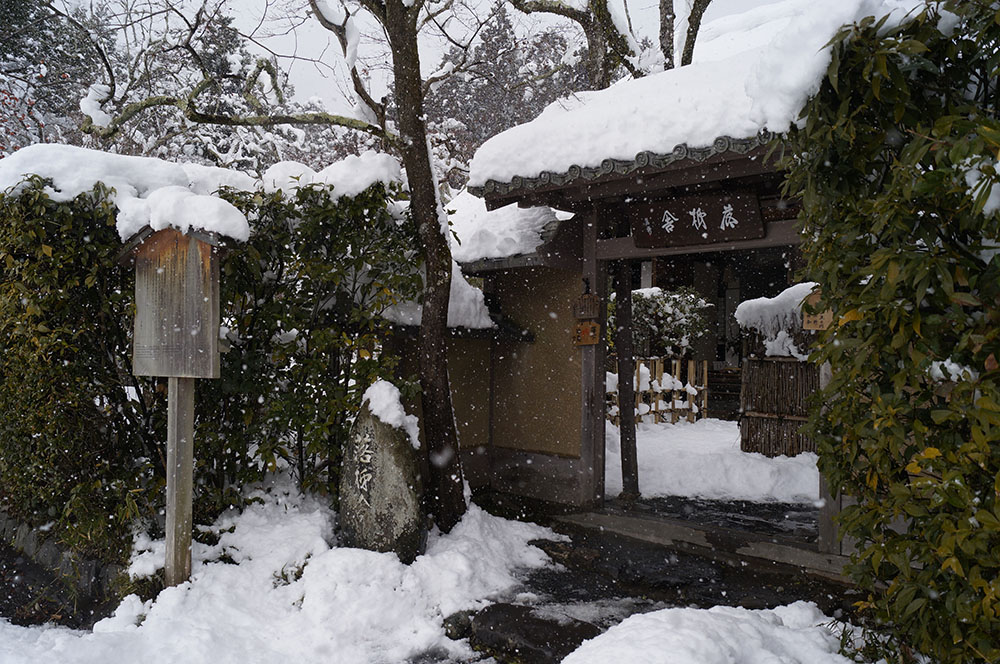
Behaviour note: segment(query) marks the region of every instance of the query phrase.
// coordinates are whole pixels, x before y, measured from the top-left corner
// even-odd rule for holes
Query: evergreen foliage
[[[46,194],[44,182],[35,178],[0,196],[0,498],[3,508],[32,523],[54,522],[59,538],[76,550],[119,562],[127,558],[134,524],[156,525],[164,497],[165,380],[134,377],[131,371],[131,335],[134,306],[134,270],[115,261],[123,246],[115,228],[116,209],[102,186],[69,202],[55,202]],[[222,356],[222,379],[197,381],[195,519],[202,522],[240,500],[239,487],[258,480],[276,466],[291,465],[301,485],[320,491],[336,489],[341,446],[364,389],[377,377],[392,377],[395,361],[382,352],[379,339],[390,331],[379,313],[400,298],[414,298],[421,282],[410,223],[389,213],[395,192],[378,183],[354,198],[333,198],[327,186],[302,187],[292,194],[222,193],[249,216],[252,232],[250,242],[233,248],[223,259],[221,309],[230,350]]]
[[[831,307],[836,315],[813,359],[832,365],[832,380],[820,395],[824,409],[815,409],[809,428],[818,441],[821,469],[834,491],[857,499],[839,518],[843,533],[858,541],[850,571],[869,597],[859,605],[890,638],[891,661],[911,661],[914,651],[951,663],[1000,661],[1000,342],[1000,224],[994,192],[1000,134],[997,69],[1000,64],[1000,16],[991,2],[933,3],[898,30],[869,19],[836,35],[826,81],[805,109],[800,129],[792,133],[788,194],[801,197],[806,277],[822,283],[821,309]]]
[[[671,291],[655,288],[638,289],[632,292],[632,332],[636,355],[648,357],[669,357],[682,358],[689,357],[692,351],[692,344],[709,332],[708,308],[713,306],[691,287],[681,287]],[[613,332],[616,328],[614,300],[613,294],[609,300],[607,332],[609,347],[614,348]]]
[[[455,47],[442,58],[441,69],[461,69],[431,88],[425,102],[435,155],[444,168],[450,184],[457,188],[464,186],[468,172],[468,165],[479,146],[489,138],[516,125],[532,120],[549,104],[578,90],[589,88],[583,61],[578,57],[572,57],[573,46],[564,34],[553,28],[528,37],[518,37],[505,4],[499,3],[493,8],[491,17],[479,35],[477,44],[470,49]]]
[[[4,39],[0,41],[0,157],[28,144],[55,140],[80,139],[76,127],[80,122],[79,102],[101,69],[98,52],[94,45],[107,46],[110,41],[108,32],[102,24],[101,7],[95,7],[88,11],[78,8],[67,14],[56,14],[42,3],[31,0],[5,0],[0,6],[0,25],[4,25]]]

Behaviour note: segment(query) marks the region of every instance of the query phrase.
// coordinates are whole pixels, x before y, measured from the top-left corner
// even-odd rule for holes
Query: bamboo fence
[[[791,358],[774,357],[763,359],[745,358],[742,369],[741,405],[741,449],[745,452],[757,452],[771,457],[782,455],[792,456],[806,451],[815,452],[815,443],[807,436],[798,431],[807,420],[809,410],[808,397],[819,389],[819,371],[814,365]]]
[[[636,367],[634,372],[636,421],[677,423],[682,418],[690,422],[708,416],[708,361],[699,361],[654,357],[650,358],[636,358]],[[608,391],[607,419],[615,426],[620,426],[618,390]]]

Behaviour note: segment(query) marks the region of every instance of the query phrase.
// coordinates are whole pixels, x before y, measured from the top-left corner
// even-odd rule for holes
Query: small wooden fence
[[[652,358],[637,358],[634,376],[636,421],[677,423],[682,417],[693,423],[697,417],[708,417],[708,361],[682,360],[656,357]],[[620,424],[620,408],[617,385],[608,385],[606,418],[616,426]]]
[[[742,451],[762,453],[767,456],[795,455],[806,451],[815,452],[815,442],[798,431],[808,418],[808,397],[819,389],[819,371],[814,365],[791,358],[781,357],[758,359],[744,359],[742,371],[741,408],[742,414],[740,422]]]

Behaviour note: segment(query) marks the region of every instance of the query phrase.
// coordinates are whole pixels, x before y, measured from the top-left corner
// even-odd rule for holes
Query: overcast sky
[[[260,40],[259,48],[283,57],[298,99],[319,98],[330,112],[349,112],[352,105],[345,82],[346,69],[342,63],[339,46],[307,11],[307,0],[231,0],[240,29]],[[387,54],[375,41],[379,36],[373,23],[364,28],[369,37],[362,40],[361,52],[373,80],[373,92],[378,96],[385,93],[385,82],[389,76]],[[658,31],[658,0],[627,0],[633,27],[639,38],[646,37],[656,44]],[[713,0],[704,18],[703,25],[722,17],[782,0]],[[541,15],[526,16],[510,10],[517,29],[526,33],[548,25],[570,25],[560,19]],[[422,45],[421,62],[424,72],[429,73],[435,69],[447,47],[438,40],[426,39]],[[478,0],[486,8],[491,0]],[[619,3],[624,0],[610,0]]]

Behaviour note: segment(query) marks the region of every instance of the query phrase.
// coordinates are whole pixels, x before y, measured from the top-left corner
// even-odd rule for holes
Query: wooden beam
[[[604,499],[604,479],[605,429],[604,424],[605,394],[604,363],[605,347],[603,329],[606,322],[605,306],[602,306],[598,322],[601,328],[601,340],[598,344],[581,346],[581,461],[582,471],[580,478],[585,504],[601,506]],[[596,210],[592,208],[583,221],[582,246],[583,265],[582,276],[590,291],[598,296],[601,302],[605,302],[606,265],[595,257],[600,218]]]
[[[708,244],[658,248],[637,248],[632,237],[611,238],[597,241],[596,256],[597,260],[644,259],[665,256],[758,249],[799,244],[801,240],[797,231],[795,219],[765,223],[765,237],[756,239]]]
[[[564,201],[571,204],[578,201],[589,201],[628,196],[644,196],[651,192],[658,192],[658,196],[668,190],[685,190],[696,191],[719,186],[722,182],[729,186],[739,182],[741,186],[773,180],[776,188],[784,176],[776,172],[774,162],[766,159],[768,148],[759,148],[751,153],[734,159],[732,155],[718,155],[701,163],[691,163],[684,168],[659,172],[650,172],[642,169],[625,176],[618,176],[613,180],[584,181],[579,185],[561,192]]]
[[[191,569],[193,466],[194,378],[168,377],[167,488],[165,584],[170,587],[189,580]]]

